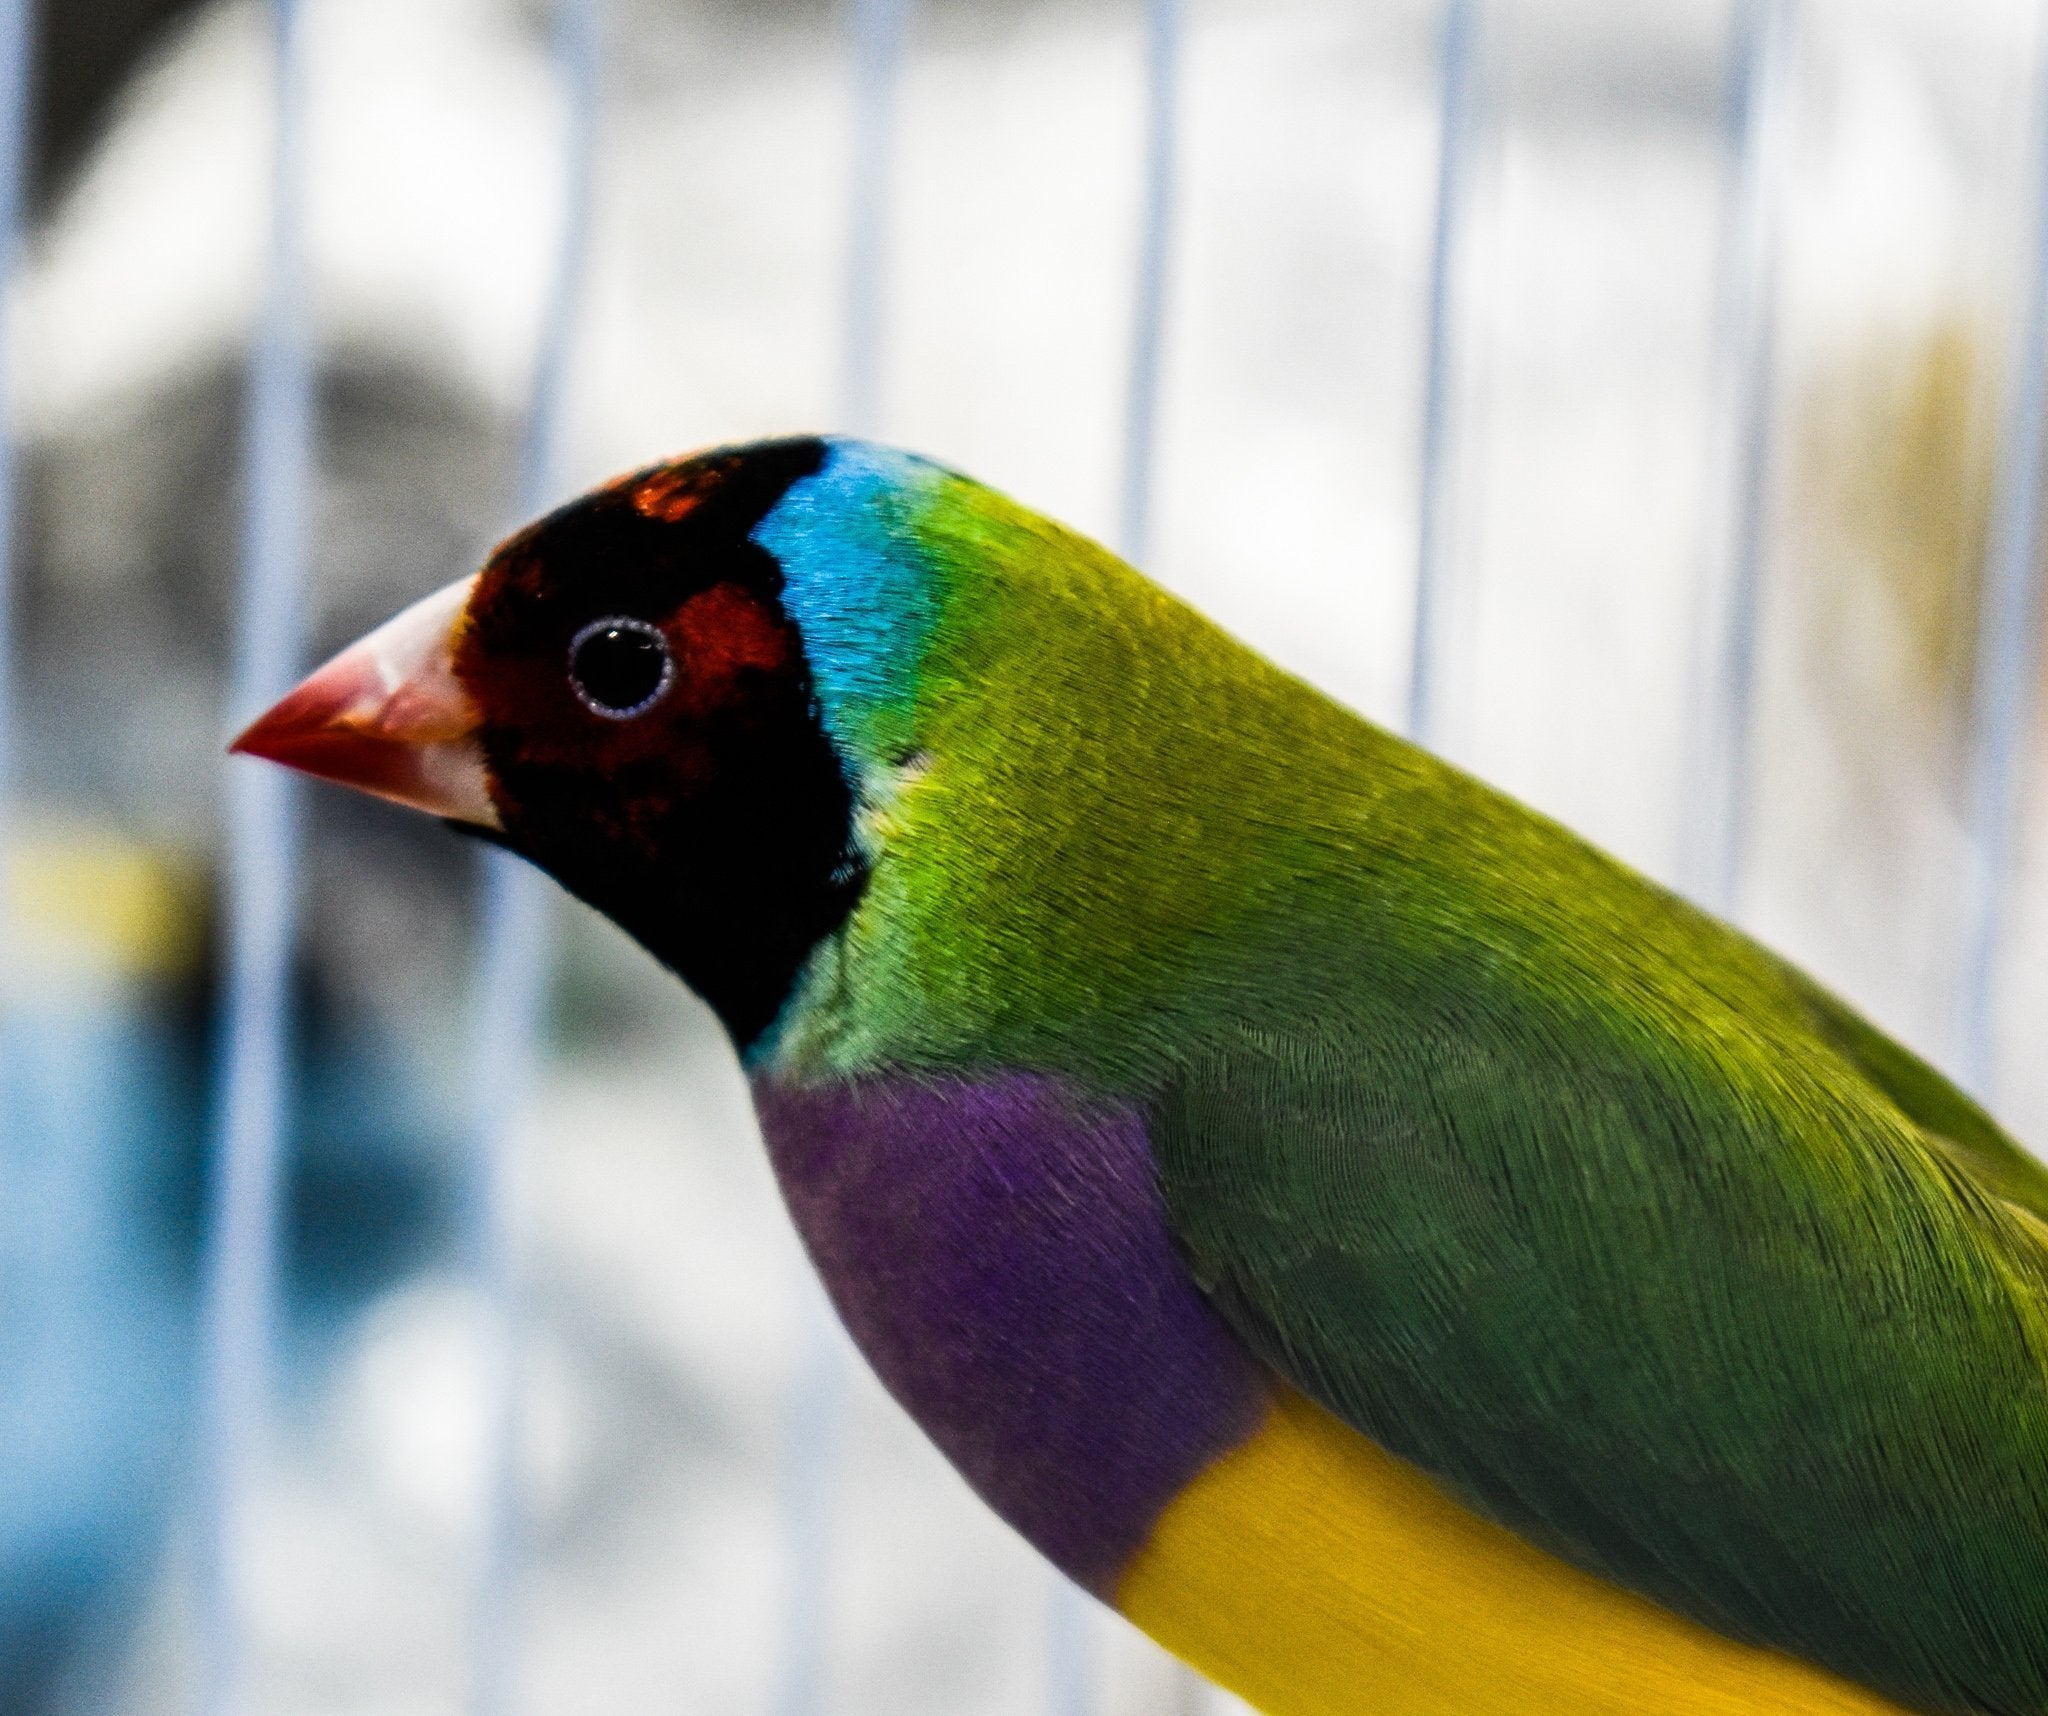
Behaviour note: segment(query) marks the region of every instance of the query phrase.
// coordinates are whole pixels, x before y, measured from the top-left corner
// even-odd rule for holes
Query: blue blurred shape
[[[0,1133],[0,1448],[0,1712],[41,1710],[94,1656],[113,1651],[154,1559],[189,1404],[193,1331],[188,1288],[169,1245],[161,1213],[196,1117],[169,1033],[115,991],[67,996],[15,1012],[5,1022],[4,1109],[10,1123]]]
[[[196,1453],[201,1213],[210,1139],[208,1080],[217,1010],[200,874],[104,828],[27,824],[9,871],[10,954],[0,980],[0,1450],[0,1716],[103,1708],[144,1597],[161,1571],[167,1528],[192,1493]],[[451,1201],[451,1131],[407,1050],[322,1002],[312,972],[300,968],[286,1141],[280,1359],[287,1388],[311,1388],[355,1315],[398,1276],[447,1247]]]

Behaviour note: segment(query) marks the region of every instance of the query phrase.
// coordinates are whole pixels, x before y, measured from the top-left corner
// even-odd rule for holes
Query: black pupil
[[[603,712],[622,714],[636,710],[659,690],[667,670],[668,653],[659,637],[637,628],[607,624],[578,643],[571,664],[572,676],[586,700]]]

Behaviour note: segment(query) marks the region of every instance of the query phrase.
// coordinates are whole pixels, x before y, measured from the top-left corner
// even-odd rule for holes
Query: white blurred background
[[[21,707],[0,1188],[0,1435],[0,1712],[165,1712],[194,1699],[193,1266],[206,1129],[225,666],[236,580],[241,381],[262,292],[271,98],[267,15],[253,0],[44,0],[32,227],[9,333],[27,504],[15,638]],[[1967,715],[1992,474],[2029,241],[2027,146],[2042,12],[2028,0],[1806,0],[1789,62],[1753,813],[1736,915],[1940,1063],[1954,1064],[1968,906]],[[1662,879],[1678,877],[1702,590],[1724,563],[1731,479],[1717,455],[1716,290],[1728,189],[1729,0],[1492,0],[1486,10],[1453,385],[1444,749]],[[809,1292],[727,1048],[706,1013],[605,924],[557,906],[545,1068],[516,1159],[526,1309],[520,1711],[776,1710],[787,1638],[788,1424]],[[1289,667],[1378,720],[1398,722],[1409,670],[1425,303],[1437,155],[1437,8],[1418,0],[1194,0],[1189,15],[1149,571]],[[467,1589],[481,1513],[488,1396],[455,1241],[475,855],[418,817],[315,789],[305,882],[282,1421],[260,1488],[253,1708],[286,1716],[435,1716],[467,1707]],[[310,305],[321,365],[312,655],[475,565],[512,517],[520,420],[561,217],[565,118],[539,0],[307,0]],[[1117,517],[1143,150],[1142,7],[1068,0],[923,0],[911,22],[884,277],[880,430],[1104,537]],[[698,444],[831,426],[839,389],[853,116],[846,18],[825,0],[611,0],[589,278],[571,363],[563,490]],[[1048,1580],[851,1360],[831,1491],[825,1711],[1049,1712]],[[1996,1108],[2025,1137],[2048,1140],[2048,854],[2019,851],[1999,995]],[[1092,1642],[1102,1716],[1191,1709],[1187,1684],[1107,1615]]]

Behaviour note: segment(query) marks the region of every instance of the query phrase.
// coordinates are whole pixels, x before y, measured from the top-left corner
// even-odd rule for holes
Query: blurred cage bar
[[[1685,851],[1686,882],[1704,905],[1726,915],[1737,908],[1752,784],[1749,767],[1772,472],[1774,352],[1778,311],[1782,207],[1788,170],[1794,0],[1738,0],[1726,98],[1728,177],[1717,286],[1714,367],[1719,398],[1708,465],[1728,492],[1726,533],[1704,558],[1699,617],[1699,664]]]
[[[2032,228],[2024,293],[2013,338],[2015,380],[2001,446],[1977,642],[1972,711],[1972,819],[1975,842],[1972,910],[1967,930],[1961,1016],[1960,1074],[1967,1088],[1983,1099],[1992,1097],[1995,1065],[1995,1013],[2000,951],[2017,830],[2015,826],[2032,706],[2044,547],[2042,498],[2044,423],[2048,423],[2048,27],[2040,30],[2031,130]]]
[[[6,630],[14,605],[14,568],[17,544],[16,449],[8,419],[12,397],[12,347],[0,341],[0,947],[6,946],[6,904],[9,899],[10,812],[14,773],[14,680]],[[31,0],[7,0],[0,7],[0,284],[13,279],[20,250],[28,123]]]
[[[204,1324],[206,1516],[200,1592],[203,1705],[209,1716],[233,1716],[250,1707],[247,1579],[253,1529],[250,1515],[275,1404],[271,1393],[292,1021],[289,1017],[299,859],[301,786],[283,771],[230,768],[226,812],[228,931],[218,1108],[221,1115],[207,1219]],[[278,0],[271,12],[274,108],[266,282],[247,395],[241,614],[227,728],[236,731],[289,689],[301,666],[314,412],[313,360],[306,321],[303,14],[297,0]]]
[[[282,771],[236,762],[227,769],[227,951],[220,1026],[218,1133],[206,1227],[206,1526],[201,1557],[202,1701],[213,1716],[249,1711],[248,1496],[265,1458],[280,1262],[294,907],[300,858],[298,790]],[[1779,456],[1772,404],[1788,134],[1798,97],[1796,0],[1737,0],[1728,58],[1727,193],[1712,354],[1720,391],[1710,465],[1723,485],[1728,522],[1703,554],[1701,652],[1681,847],[1688,888],[1721,911],[1740,906],[1774,464]],[[1980,1093],[1992,1089],[1998,972],[2032,704],[2043,551],[2042,473],[2048,406],[2048,28],[2034,94],[2030,264],[2012,336],[2014,377],[2003,425],[1968,740],[1974,870],[1959,1031],[1963,1077]],[[471,1708],[491,1716],[519,1707],[520,1278],[506,1185],[512,1134],[533,1086],[547,941],[545,885],[519,864],[494,853],[485,862],[471,1088],[474,1154],[466,1207],[467,1253],[486,1306],[492,1437],[472,1627]],[[306,306],[304,36],[299,0],[270,0],[275,103],[265,292],[245,397],[243,579],[228,725],[238,725],[286,689],[301,667],[316,397]],[[1464,222],[1486,123],[1488,0],[1445,0],[1440,16],[1440,96],[1427,301],[1421,306],[1414,601],[1406,721],[1423,740],[1441,733],[1453,636],[1447,621]],[[1169,304],[1186,26],[1181,0],[1145,0],[1146,103],[1135,289],[1126,362],[1117,540],[1129,558],[1148,562]],[[891,193],[910,0],[848,0],[854,88],[838,416],[854,432],[883,428]],[[600,0],[554,0],[554,71],[570,117],[558,248],[526,413],[519,510],[527,515],[556,500],[563,402],[582,300],[602,77]],[[823,1712],[839,1353],[833,1330],[815,1329],[789,1420],[787,1617],[780,1662],[761,1666],[787,1716]],[[31,49],[28,0],[0,2],[0,261],[11,287],[20,246]],[[1088,1601],[1059,1586],[1052,1604],[1045,1685],[1057,1716],[1093,1709]],[[15,657],[0,637],[0,902],[11,902]],[[15,449],[0,431],[0,626],[13,617]],[[0,341],[0,427],[8,422],[13,344]]]
[[[1437,732],[1446,570],[1457,289],[1474,128],[1481,0],[1446,0],[1441,27],[1439,113],[1435,204],[1432,225],[1420,437],[1413,627],[1409,659],[1406,732],[1417,744],[1430,745]]]
[[[477,978],[473,1097],[477,1133],[468,1238],[484,1317],[489,1436],[484,1516],[472,1629],[473,1707],[478,1716],[508,1716],[518,1708],[519,1568],[522,1522],[519,1492],[521,1273],[517,1256],[511,1162],[516,1132],[530,1102],[540,1038],[547,942],[547,882],[537,871],[495,847],[484,854],[483,943]],[[557,503],[565,392],[585,290],[604,40],[603,0],[555,0],[552,58],[567,110],[566,161],[556,254],[544,309],[524,430],[517,512],[522,522]]]

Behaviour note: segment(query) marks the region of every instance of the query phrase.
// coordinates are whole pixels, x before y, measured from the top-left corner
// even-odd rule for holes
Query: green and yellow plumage
[[[2048,1176],[1949,1084],[1774,957],[1550,823],[1282,675],[1108,555],[983,489],[935,478],[891,539],[923,568],[929,616],[896,737],[918,757],[884,806],[873,886],[778,1043],[784,1064],[849,1073],[880,1065],[1045,1067],[1144,1103],[1174,1229],[1199,1284],[1264,1360],[1338,1415],[1536,1545],[1733,1635],[1792,1650],[1929,1708],[2048,1710]]]

